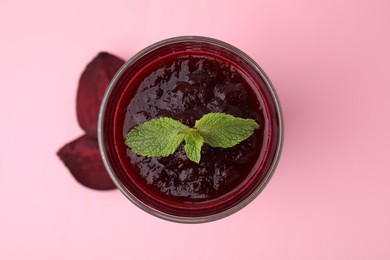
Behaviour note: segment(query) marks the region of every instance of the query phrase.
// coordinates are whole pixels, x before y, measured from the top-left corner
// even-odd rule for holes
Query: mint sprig
[[[159,118],[148,121],[133,128],[128,134],[124,143],[139,155],[150,157],[155,156],[167,156],[174,153],[183,141],[185,141],[184,149],[189,159],[199,164],[201,157],[201,149],[204,143],[213,147],[228,148],[236,145],[251,136],[258,125],[253,119],[247,119],[236,117],[223,113],[208,113],[195,122],[195,127],[191,128],[183,124],[179,121],[166,117]]]

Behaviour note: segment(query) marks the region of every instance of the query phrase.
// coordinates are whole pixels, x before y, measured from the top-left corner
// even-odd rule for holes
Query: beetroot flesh
[[[111,80],[116,73],[125,61],[115,56],[105,52],[101,52],[87,65],[80,78],[76,101],[77,118],[80,126],[89,136],[96,137],[97,135],[97,126],[99,109],[105,92]]]
[[[116,187],[109,176],[104,165],[99,151],[98,142],[95,138],[84,135],[63,146],[57,153],[57,154],[78,182],[87,187],[98,190],[106,190],[115,189]]]

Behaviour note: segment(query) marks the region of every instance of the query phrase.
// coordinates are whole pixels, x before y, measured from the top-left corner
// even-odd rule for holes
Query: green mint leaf
[[[185,145],[184,147],[187,157],[191,160],[197,163],[201,162],[200,161],[201,155],[201,149],[203,145],[204,141],[202,137],[197,130],[193,129],[190,129],[194,131],[189,131],[185,133],[184,137],[185,141]]]
[[[181,143],[183,142],[185,134],[183,134],[183,130],[189,129],[189,127],[176,120],[166,117],[162,117],[148,121],[133,128],[128,134],[125,143],[128,146],[136,153],[143,156],[167,156],[174,153]]]
[[[253,131],[259,126],[254,120],[250,119],[245,119],[236,117],[223,113],[210,113],[203,116],[200,120],[196,120],[195,127],[203,138],[205,143],[206,143],[213,147],[219,147],[224,148],[233,147],[253,134]]]
[[[146,122],[135,127],[128,133],[125,144],[130,147],[133,151],[139,155],[151,157],[152,156],[167,156],[173,154],[184,140],[185,142],[184,149],[189,159],[199,164],[201,157],[201,149],[204,143],[206,143],[213,147],[218,147],[225,148],[232,147],[251,136],[258,125],[253,119],[245,119],[222,113],[208,113],[195,123],[195,128],[191,128],[183,124],[179,121],[165,117],[154,119]]]

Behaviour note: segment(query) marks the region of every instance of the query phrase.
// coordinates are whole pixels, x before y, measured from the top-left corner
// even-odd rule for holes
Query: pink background
[[[218,1],[203,0],[193,1],[119,1],[22,1],[0,0],[0,73],[1,77],[0,116],[0,259],[312,259],[390,259],[390,115],[390,2],[386,0],[342,1],[338,0]],[[262,194],[251,204],[231,217],[212,223],[196,225],[175,224],[148,215],[129,202],[119,191],[99,192],[85,188],[77,183],[55,154],[59,147],[82,134],[75,117],[75,98],[78,79],[86,64],[102,49],[127,59],[143,48],[161,39],[180,35],[205,35],[226,41],[244,50],[261,65],[273,82],[281,100],[285,119],[285,146],[279,166],[273,178]]]

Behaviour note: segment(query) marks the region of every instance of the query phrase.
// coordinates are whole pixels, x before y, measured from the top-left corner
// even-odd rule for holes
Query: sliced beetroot
[[[124,63],[124,60],[105,52],[101,52],[89,63],[80,77],[76,103],[77,116],[79,124],[86,132],[90,136],[97,137],[97,127],[98,115],[103,96],[111,80],[115,74]]]
[[[116,188],[105,168],[100,154],[97,140],[95,138],[84,135],[77,139],[63,146],[57,153],[57,154],[68,168],[76,180],[83,185],[90,188],[100,190],[107,190]]]

